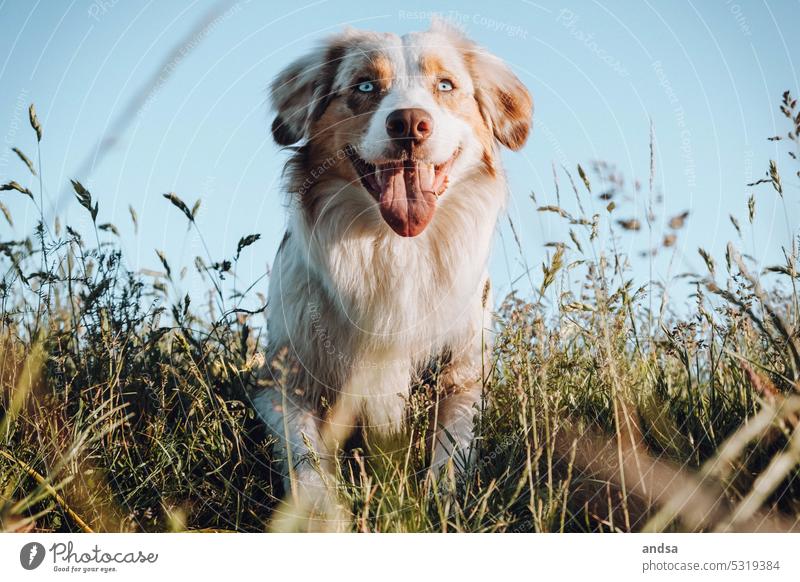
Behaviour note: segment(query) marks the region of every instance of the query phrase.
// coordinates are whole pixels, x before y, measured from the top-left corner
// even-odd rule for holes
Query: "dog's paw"
[[[278,532],[346,532],[352,529],[352,517],[350,513],[339,500],[332,477],[307,467],[297,469],[287,484],[286,495],[271,525],[271,530]]]

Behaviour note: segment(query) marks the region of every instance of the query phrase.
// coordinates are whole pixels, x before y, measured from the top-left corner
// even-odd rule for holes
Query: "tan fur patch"
[[[366,77],[371,80],[377,80],[382,82],[384,88],[391,83],[391,81],[394,75],[394,70],[390,59],[380,53],[376,55],[372,55],[367,62],[368,66],[366,69],[367,73]]]
[[[481,113],[478,104],[472,95],[455,90],[451,93],[439,93],[435,95],[436,99],[440,106],[449,110],[456,116],[464,120],[469,124],[480,143],[483,151],[482,160],[485,169],[491,176],[495,176],[494,150],[493,143],[494,139],[491,128]]]
[[[434,91],[434,97],[440,106],[449,110],[456,116],[464,120],[470,125],[481,144],[483,152],[482,157],[484,168],[491,176],[495,175],[493,149],[493,137],[491,129],[482,115],[477,102],[472,95],[459,90],[460,81],[449,70],[444,60],[434,54],[425,54],[420,57],[419,66],[421,74],[430,78],[432,87],[439,79],[447,79],[454,83],[455,89],[451,92],[440,92]]]
[[[419,67],[421,75],[433,78],[434,79],[439,77],[443,74],[448,74],[447,70],[442,60],[437,55],[424,55],[420,58]]]
[[[368,54],[362,65],[357,67],[351,77],[347,80],[345,88],[347,106],[355,113],[362,115],[373,111],[379,104],[381,99],[391,86],[394,73],[392,62],[383,54]],[[377,84],[377,90],[372,93],[361,93],[356,90],[358,84],[367,81]]]
[[[312,123],[309,132],[309,142],[303,149],[302,154],[293,159],[290,171],[290,187],[297,195],[311,222],[315,221],[318,217],[325,199],[330,193],[324,183],[336,180],[342,180],[348,183],[355,182],[359,179],[346,154],[348,144],[354,143],[363,133],[371,118],[369,114],[354,114],[346,98],[335,96],[331,100],[321,117]]]
[[[533,102],[530,94],[525,86],[508,67],[505,63],[462,35],[456,31],[449,31],[450,39],[460,50],[475,83],[475,97],[487,122],[492,128],[495,138],[506,147],[516,151],[523,146],[529,134],[532,122]]]

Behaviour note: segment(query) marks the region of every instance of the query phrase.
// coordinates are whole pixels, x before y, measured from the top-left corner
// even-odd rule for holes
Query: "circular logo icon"
[[[37,542],[30,542],[23,546],[20,552],[20,562],[23,568],[27,570],[33,570],[40,566],[45,557],[45,549],[43,545]]]

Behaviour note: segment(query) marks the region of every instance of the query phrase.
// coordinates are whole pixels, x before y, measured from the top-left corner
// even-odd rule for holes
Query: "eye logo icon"
[[[43,545],[37,542],[30,542],[23,546],[20,552],[20,562],[23,568],[27,570],[33,570],[40,566],[45,557],[45,549]]]

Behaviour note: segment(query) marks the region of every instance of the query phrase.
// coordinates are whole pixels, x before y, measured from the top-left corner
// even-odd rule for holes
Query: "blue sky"
[[[472,37],[509,63],[535,96],[535,130],[523,151],[504,155],[511,188],[509,211],[523,244],[521,256],[504,219],[491,266],[499,296],[531,265],[537,285],[548,242],[570,240],[560,220],[537,213],[529,196],[533,190],[540,205],[556,203],[551,167],[588,167],[596,158],[613,162],[630,183],[637,178],[645,187],[617,210],[620,218],[643,217],[650,159],[649,138],[651,119],[655,134],[656,189],[664,199],[654,230],[661,234],[669,217],[689,209],[691,215],[679,238],[671,268],[668,254],[655,261],[655,277],[665,280],[701,264],[695,249],[701,245],[720,256],[735,234],[727,215],[735,213],[745,225],[747,197],[755,191],[758,207],[754,233],[745,236],[744,249],[764,264],[777,261],[779,247],[800,222],[797,182],[788,179],[797,169],[787,163],[784,145],[766,141],[766,137],[788,130],[777,104],[784,89],[800,92],[794,57],[800,56],[797,28],[800,3],[711,0],[703,2],[401,2],[312,2],[233,2],[193,34],[215,3],[106,0],[59,2],[0,0],[0,181],[15,180],[36,187],[9,149],[12,144],[35,156],[35,138],[27,125],[27,105],[35,102],[44,128],[42,155],[46,205],[72,226],[87,229],[89,220],[66,188],[71,177],[84,181],[100,204],[100,222],[113,222],[120,230],[130,268],[158,268],[154,248],[163,249],[175,266],[190,265],[202,248],[181,215],[160,196],[172,190],[191,204],[202,197],[198,222],[215,259],[232,256],[241,235],[260,232],[262,240],[243,253],[238,275],[245,284],[264,272],[282,235],[285,215],[279,177],[285,157],[269,139],[265,87],[281,68],[311,48],[322,37],[347,25],[399,33],[426,28],[434,11],[457,23]],[[104,157],[95,157],[98,139],[118,131],[130,101],[167,60],[170,75],[162,77]],[[3,239],[30,234],[37,218],[34,208],[21,195],[2,193],[15,218],[15,227],[1,226]],[[782,163],[787,184],[785,206],[769,187],[745,188],[745,184],[762,176],[771,158]],[[638,280],[646,282],[650,265],[634,255],[648,245],[645,230],[618,240],[620,250],[630,253]],[[191,270],[180,289],[196,293],[205,288]],[[577,206],[561,174],[562,204],[572,212]],[[127,211],[131,204],[139,214],[140,230],[136,236]],[[168,56],[188,35],[191,51]],[[528,296],[530,285],[526,277],[515,283],[521,294]],[[604,204],[595,197],[590,206],[601,212]]]

